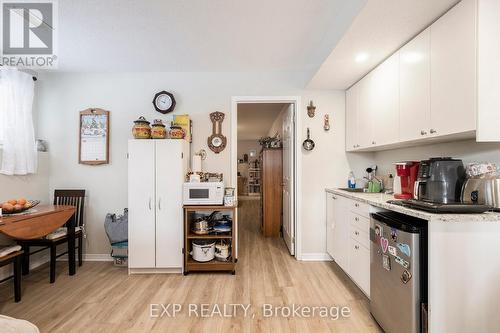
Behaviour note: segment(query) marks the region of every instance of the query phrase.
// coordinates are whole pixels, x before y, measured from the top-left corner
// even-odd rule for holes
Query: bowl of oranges
[[[20,213],[32,208],[39,204],[41,202],[38,200],[28,200],[24,198],[19,198],[21,199],[10,199],[6,202],[0,203],[0,208],[2,208],[2,214],[7,214],[5,215]]]

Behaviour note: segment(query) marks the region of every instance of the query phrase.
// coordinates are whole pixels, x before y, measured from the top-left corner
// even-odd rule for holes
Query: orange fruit
[[[13,205],[7,202],[2,205],[2,209],[6,212],[8,213],[13,211],[14,207]]]
[[[28,201],[24,198],[21,198],[17,200],[17,204],[22,205],[20,206],[24,206],[27,202]]]
[[[15,209],[13,210],[17,212],[22,210],[23,208],[24,207],[19,204],[17,204],[12,207]]]
[[[17,200],[15,199],[11,199],[7,201],[7,202],[13,206],[17,204]]]

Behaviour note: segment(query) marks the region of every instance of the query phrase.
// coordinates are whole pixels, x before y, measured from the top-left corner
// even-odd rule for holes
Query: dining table
[[[74,275],[76,271],[75,252],[75,217],[76,207],[68,205],[39,205],[24,212],[10,215],[4,215],[0,217],[0,233],[1,233],[15,240],[27,240],[36,239],[44,237],[65,225],[67,228],[69,275]]]

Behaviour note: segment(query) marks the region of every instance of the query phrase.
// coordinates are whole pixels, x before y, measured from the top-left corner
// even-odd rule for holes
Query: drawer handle
[[[425,130],[421,130],[420,134],[423,135],[427,135],[427,132]]]
[[[355,235],[359,235],[359,232],[357,231],[355,231]]]
[[[355,203],[355,207],[359,207],[359,204],[357,203]]]
[[[355,221],[359,221],[359,218],[357,217],[355,217]]]
[[[434,129],[430,129],[430,133],[433,134],[437,133],[438,132]]]
[[[360,246],[356,245],[354,246],[357,251],[359,248],[359,247]]]

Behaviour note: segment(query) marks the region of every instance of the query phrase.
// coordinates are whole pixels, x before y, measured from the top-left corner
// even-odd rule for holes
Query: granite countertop
[[[373,193],[351,192],[338,189],[327,188],[326,191],[332,193],[348,198],[360,201],[376,207],[382,208],[430,221],[443,222],[500,222],[500,213],[494,212],[488,212],[481,214],[437,214],[409,208],[387,203],[388,200],[393,200],[395,196],[381,193]]]

